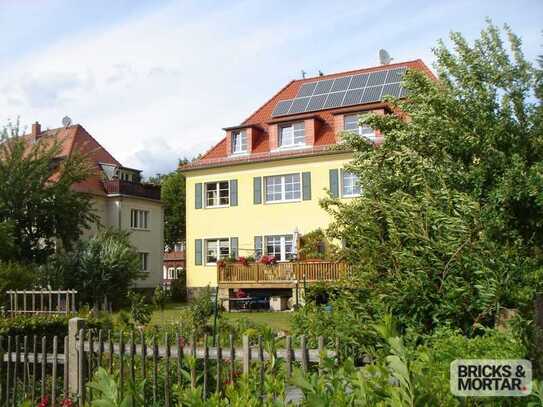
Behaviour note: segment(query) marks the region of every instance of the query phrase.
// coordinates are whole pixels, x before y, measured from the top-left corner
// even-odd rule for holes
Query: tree
[[[172,247],[177,243],[185,240],[186,232],[186,203],[186,186],[185,177],[177,170],[165,175],[160,176],[161,194],[161,198],[164,204],[164,240],[166,245]],[[179,161],[180,165],[189,161],[185,159]]]
[[[11,222],[11,236],[13,240],[15,259],[20,261],[42,263],[54,252],[59,243],[66,249],[70,249],[78,239],[81,233],[95,218],[92,212],[91,196],[73,190],[71,185],[85,180],[90,174],[90,168],[85,157],[77,154],[61,156],[61,143],[48,138],[32,143],[30,139],[19,135],[19,128],[18,124],[5,126],[0,137],[0,224]]]
[[[362,138],[345,134],[345,148],[354,150],[354,161],[348,169],[358,176],[364,195],[348,204],[328,199],[322,203],[335,219],[329,230],[330,236],[346,241],[346,258],[354,265],[359,283],[373,297],[372,312],[382,316],[388,309],[404,324],[420,331],[431,330],[441,324],[451,324],[471,333],[478,323],[493,325],[501,307],[514,307],[528,313],[535,290],[543,288],[543,136],[541,69],[535,69],[523,57],[520,39],[506,26],[507,50],[499,29],[489,22],[478,40],[470,45],[460,33],[451,33],[452,51],[441,41],[435,49],[438,82],[415,70],[408,72],[404,81],[409,93],[407,101],[388,100],[394,110],[402,114],[381,116],[373,115],[361,120],[385,134],[384,144],[377,149]]]

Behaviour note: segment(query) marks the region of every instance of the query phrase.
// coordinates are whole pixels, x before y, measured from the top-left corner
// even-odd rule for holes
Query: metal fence
[[[257,379],[263,389],[265,362],[273,358],[284,359],[287,378],[291,375],[295,362],[306,372],[314,362],[322,369],[325,357],[339,359],[339,340],[334,341],[334,350],[326,350],[324,337],[318,337],[318,347],[310,350],[305,336],[295,338],[288,336],[284,338],[285,346],[272,352],[266,351],[262,336],[251,344],[249,336],[243,335],[241,348],[236,346],[232,335],[217,341],[218,346],[208,346],[207,335],[199,345],[194,337],[187,340],[179,335],[170,337],[165,333],[163,343],[159,344],[156,339],[149,340],[141,333],[113,338],[110,331],[85,330],[85,319],[74,318],[69,321],[69,331],[67,337],[0,337],[0,406],[13,406],[23,398],[29,399],[34,403],[40,396],[49,395],[51,405],[57,405],[62,398],[76,399],[81,407],[93,399],[93,395],[86,385],[96,369],[102,367],[118,376],[121,394],[126,384],[136,382],[136,378],[150,380],[142,390],[155,402],[160,402],[167,407],[172,404],[172,383],[182,384],[183,377],[190,377],[190,387],[194,389],[200,381],[204,395],[214,391],[222,392],[225,380],[232,383],[242,374],[247,376],[255,364],[260,372]],[[293,342],[299,343],[299,348],[293,348]],[[215,380],[211,389],[211,380]]]
[[[77,291],[73,290],[49,290],[44,289],[40,290],[13,290],[7,291],[9,298],[10,307],[9,312],[10,315],[25,314],[66,314],[77,311],[76,300]]]

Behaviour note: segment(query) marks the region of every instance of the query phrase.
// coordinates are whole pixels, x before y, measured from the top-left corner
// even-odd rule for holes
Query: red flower
[[[276,258],[273,256],[269,256],[265,255],[260,258],[260,263],[263,264],[268,265],[272,265],[276,263]]]
[[[49,397],[48,395],[44,395],[37,406],[38,407],[48,407],[49,405]]]
[[[238,262],[244,266],[248,266],[248,261],[245,257],[241,256],[239,258],[238,256],[237,262]]]
[[[73,407],[73,405],[74,405],[72,400],[70,399],[64,399],[61,403],[61,407]]]

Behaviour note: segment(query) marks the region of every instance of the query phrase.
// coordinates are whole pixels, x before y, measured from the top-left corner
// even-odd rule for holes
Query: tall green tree
[[[161,185],[161,199],[164,204],[164,240],[165,244],[172,248],[177,243],[185,240],[186,232],[186,184],[184,175],[177,170],[167,174],[157,174],[157,176],[150,178],[149,181]],[[180,165],[190,162],[186,158],[178,161]]]
[[[357,136],[345,135],[345,148],[354,150],[354,160],[349,169],[359,177],[363,195],[349,203],[328,200],[323,203],[334,219],[329,231],[332,236],[346,242],[345,256],[355,267],[359,281],[373,299],[371,312],[381,314],[389,310],[406,325],[425,331],[441,324],[452,324],[470,333],[477,323],[493,324],[501,307],[513,307],[528,312],[535,290],[543,288],[543,146],[541,70],[533,67],[523,56],[520,39],[507,27],[502,31],[490,23],[472,45],[459,33],[451,33],[452,50],[441,41],[435,49],[437,81],[418,71],[409,71],[404,81],[410,96],[402,101],[388,99],[392,106],[403,115],[368,116],[362,121],[385,133],[384,144],[377,148]]]
[[[10,234],[15,248],[16,260],[30,262],[43,263],[55,250],[59,243],[66,249],[70,249],[77,240],[82,232],[95,218],[93,214],[90,196],[73,190],[73,184],[85,180],[90,174],[90,168],[85,157],[75,154],[68,156],[61,156],[61,145],[59,141],[53,141],[48,137],[35,141],[19,135],[19,125],[6,125],[0,135],[0,224],[9,222],[11,226]]]

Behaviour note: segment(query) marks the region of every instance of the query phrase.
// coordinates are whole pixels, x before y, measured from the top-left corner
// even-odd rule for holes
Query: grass
[[[290,315],[292,315],[288,312],[237,312],[233,313],[223,312],[222,317],[228,320],[233,321],[245,318],[256,323],[266,325],[275,330],[291,331]],[[176,321],[179,316],[179,311],[188,306],[186,303],[171,303],[166,306],[163,314],[159,311],[154,311],[151,320],[151,324],[158,325],[164,325]]]

